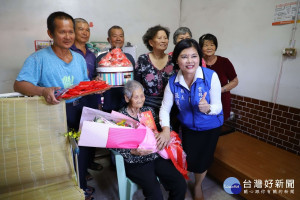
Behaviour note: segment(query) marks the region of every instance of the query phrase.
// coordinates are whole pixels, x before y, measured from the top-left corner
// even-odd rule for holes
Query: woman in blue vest
[[[186,39],[179,42],[175,47],[172,58],[174,65],[180,69],[177,74],[173,75],[169,80],[168,84],[165,89],[164,96],[160,112],[160,118],[161,126],[166,135],[170,133],[170,111],[174,101],[179,110],[177,117],[181,123],[182,127],[182,136],[183,148],[187,155],[187,159],[188,171],[193,172],[195,176],[195,184],[194,195],[196,200],[204,199],[202,191],[202,183],[207,171],[213,160],[213,156],[224,119],[223,116],[221,98],[221,86],[217,74],[212,70],[199,66],[202,54],[198,44],[194,39]]]

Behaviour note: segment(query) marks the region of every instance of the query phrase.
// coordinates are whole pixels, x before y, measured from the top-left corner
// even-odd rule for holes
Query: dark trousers
[[[84,96],[86,97],[81,97],[80,99],[73,103],[66,103],[67,122],[69,130],[79,131],[78,130],[83,106],[85,106],[89,107],[89,100],[88,96]],[[87,189],[87,180],[86,182],[87,169],[89,166],[92,160],[95,153],[95,148],[93,147],[86,147],[80,146],[79,149],[78,163],[79,167],[79,174],[80,186],[83,190]]]
[[[146,200],[163,200],[162,192],[160,187],[160,183],[163,185],[166,191],[169,191],[169,200],[184,200],[187,187],[185,179],[175,167],[171,161],[172,160],[167,160],[160,157],[158,159],[145,163],[139,164],[135,164],[125,163],[125,168],[127,177],[131,179],[135,183],[141,186],[144,195]]]
[[[104,100],[104,104],[102,106],[102,110],[110,113],[112,110],[117,111],[126,105],[126,103],[123,92],[123,87],[115,87],[103,93]]]

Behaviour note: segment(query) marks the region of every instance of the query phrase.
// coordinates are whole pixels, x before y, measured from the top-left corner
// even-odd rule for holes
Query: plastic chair
[[[114,156],[116,164],[117,175],[119,191],[119,196],[120,200],[132,200],[134,193],[138,190],[139,186],[131,181],[130,179],[126,177],[125,169],[124,164],[124,160],[121,154],[113,150],[111,150]]]

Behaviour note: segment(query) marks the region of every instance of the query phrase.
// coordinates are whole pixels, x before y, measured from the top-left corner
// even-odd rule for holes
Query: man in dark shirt
[[[75,24],[75,39],[74,43],[71,47],[72,50],[82,55],[85,59],[87,64],[88,76],[91,81],[96,75],[95,65],[96,57],[93,52],[91,52],[88,48],[86,44],[89,40],[90,36],[90,30],[89,25],[87,21],[81,18],[76,18],[75,20],[74,18]]]
[[[102,110],[107,112],[111,112],[113,110],[117,111],[121,108],[126,105],[126,104],[123,93],[123,86],[119,86],[117,87],[112,88],[104,93],[103,94],[104,99],[104,103],[102,106]],[[107,41],[109,42],[111,46],[111,50],[115,48],[122,48],[124,44],[124,33],[123,29],[119,26],[112,26],[108,31],[108,36]],[[130,54],[126,53],[124,53],[128,59],[129,59],[132,64],[133,68],[135,66],[135,62],[133,58]],[[107,53],[104,53],[99,55],[96,59],[96,66],[97,68],[99,62]]]
[[[87,71],[89,79],[92,80],[96,75],[95,65],[96,57],[93,52],[89,50],[86,44],[89,40],[90,36],[90,28],[88,23],[85,19],[79,18],[74,19],[75,23],[75,39],[74,43],[71,47],[72,50],[78,53],[83,56],[86,62],[87,66]],[[80,152],[79,157],[81,158],[79,161],[79,170],[81,174],[84,174],[85,179],[81,178],[80,182],[85,182],[92,179],[92,177],[87,170],[88,168],[94,170],[102,170],[103,166],[93,161],[95,156],[95,148],[91,147],[86,147],[80,146]],[[100,94],[95,94],[84,97],[87,99],[87,106],[98,110],[98,102],[100,98]],[[88,186],[89,189],[92,188]]]

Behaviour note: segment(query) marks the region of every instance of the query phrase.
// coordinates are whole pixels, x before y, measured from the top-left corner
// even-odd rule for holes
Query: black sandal
[[[94,197],[91,195],[85,194],[85,200],[94,200]]]
[[[87,188],[85,190],[85,194],[90,195],[94,194],[95,190],[95,188],[91,186],[87,186]]]
[[[87,186],[87,190],[86,188],[84,192],[85,198],[85,200],[94,200],[94,197],[91,195],[95,192],[95,188],[91,187],[92,186]]]

